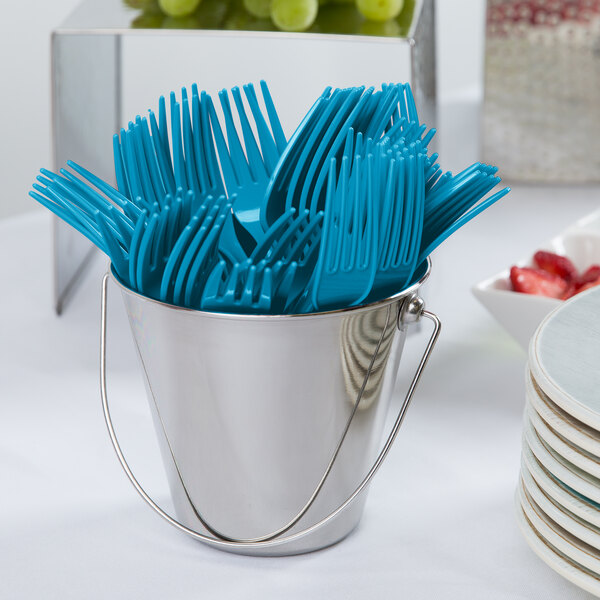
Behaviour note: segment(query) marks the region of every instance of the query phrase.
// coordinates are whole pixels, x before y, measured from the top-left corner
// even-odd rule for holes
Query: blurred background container
[[[488,0],[487,9],[485,67],[485,94],[483,128],[483,160],[501,166],[504,178],[529,182],[583,183],[600,181],[600,0]]]

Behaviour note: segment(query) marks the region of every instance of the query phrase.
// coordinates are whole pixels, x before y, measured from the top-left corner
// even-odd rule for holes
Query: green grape
[[[319,5],[327,5],[329,4],[333,5],[350,4],[354,5],[355,4],[355,0],[319,0]]]
[[[155,0],[123,0],[123,3],[131,8],[145,10],[152,6],[155,2]]]
[[[159,4],[164,13],[171,17],[181,17],[192,14],[197,8],[201,0],[159,0]]]
[[[269,18],[271,11],[271,0],[243,0],[243,3],[246,10],[252,15],[259,18]]]
[[[320,7],[314,28],[316,33],[333,34],[344,34],[349,35],[358,33],[364,21],[364,17],[358,12],[354,4],[350,5],[330,4],[331,5]]]
[[[385,21],[397,17],[402,10],[404,0],[356,0],[357,7],[366,18],[373,21]]]
[[[167,29],[198,29],[198,22],[196,18],[191,15],[180,17],[166,17],[162,23],[162,28]]]
[[[408,36],[412,24],[415,8],[416,0],[405,0],[403,8],[400,14],[397,19],[401,29],[401,36],[405,37]]]
[[[402,29],[399,23],[395,19],[390,19],[386,21],[380,22],[369,20],[364,21],[359,29],[359,33],[363,35],[385,37],[401,37],[402,33]]]
[[[250,18],[246,24],[245,29],[249,31],[279,31],[275,25],[270,18],[266,19]]]
[[[144,12],[131,21],[131,27],[135,29],[150,29],[161,28],[163,21],[165,17],[163,13],[156,14],[154,13],[148,13]]]
[[[316,18],[318,13],[318,0],[272,0],[271,11],[271,17],[276,26],[280,29],[286,31],[303,31],[307,29],[312,25]]]
[[[222,28],[229,30],[245,30],[250,17],[246,10],[241,6],[234,5],[228,13]]]
[[[205,29],[218,29],[222,26],[228,10],[228,2],[224,2],[223,0],[202,0],[202,1],[195,15],[198,22],[198,27]]]
[[[244,31],[277,31],[277,29],[270,18],[263,19],[259,19],[252,16],[242,7],[236,7],[231,11],[229,12],[223,24],[223,28],[227,30]]]

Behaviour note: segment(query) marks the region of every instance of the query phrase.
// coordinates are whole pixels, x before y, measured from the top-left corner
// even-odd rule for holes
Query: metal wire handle
[[[423,371],[438,339],[441,328],[441,322],[435,314],[425,310],[423,300],[415,294],[405,299],[400,308],[396,325],[402,329],[407,325],[417,322],[422,316],[432,320],[434,328],[393,426],[385,443],[370,470],[351,495],[336,509],[315,524],[292,535],[284,537],[279,536],[298,522],[315,500],[327,477],[332,468],[356,411],[381,344],[380,340],[375,351],[349,420],[330,462],[320,482],[305,506],[291,522],[279,530],[266,536],[249,540],[236,540],[229,538],[208,536],[185,526],[167,513],[155,503],[137,480],[126,460],[117,438],[109,408],[106,381],[106,354],[108,275],[106,272],[102,285],[100,364],[100,383],[103,412],[110,438],[118,459],[129,480],[143,500],[160,516],[177,529],[196,539],[224,549],[264,548],[270,546],[275,546],[298,539],[313,532],[326,524],[347,508],[369,483],[382,464],[395,440]]]

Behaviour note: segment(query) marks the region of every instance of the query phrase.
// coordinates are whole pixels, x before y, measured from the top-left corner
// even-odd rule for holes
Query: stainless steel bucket
[[[195,538],[223,550],[252,555],[290,555],[323,548],[342,539],[360,522],[368,484],[389,450],[441,328],[437,317],[425,310],[416,292],[429,274],[429,263],[423,265],[419,281],[394,297],[367,306],[310,315],[263,316],[208,313],[171,306],[140,295],[123,286],[112,276],[122,293],[139,356],[177,518],[166,513],[146,493],[130,469],[121,450],[111,420],[106,389],[106,305],[109,275],[104,276],[102,300],[101,387],[104,412],[111,439],[126,474],[145,501],[168,522]],[[381,451],[381,436],[409,323],[417,321],[422,314],[434,322],[434,330],[391,432]]]

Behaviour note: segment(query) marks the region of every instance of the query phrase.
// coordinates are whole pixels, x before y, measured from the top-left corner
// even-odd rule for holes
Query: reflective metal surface
[[[568,182],[579,183],[600,181],[600,3],[595,0],[564,0],[523,2],[515,0],[487,0],[483,158],[485,162],[499,165],[504,179],[538,182]]]
[[[71,159],[90,168],[98,175],[114,185],[114,169],[112,155],[112,134],[119,128],[120,114],[120,40],[118,36],[58,35],[54,33],[52,38],[53,161],[55,172],[66,166],[67,160]],[[54,243],[54,300],[57,313],[61,313],[87,264],[87,260],[95,249],[85,237],[58,218],[54,217],[53,239]]]
[[[439,333],[439,321],[430,313],[423,313],[437,324],[391,433],[380,453],[378,448],[405,338],[405,327],[397,327],[399,309],[426,278],[428,269],[421,281],[396,298],[366,307],[313,315],[273,316],[224,315],[182,309],[149,300],[120,285],[143,369],[148,394],[178,520],[169,517],[148,497],[129,469],[118,444],[110,418],[106,393],[106,315],[103,311],[102,366],[102,395],[109,432],[121,463],[138,492],[162,516],[182,530],[221,549],[256,555],[294,554],[322,548],[344,538],[359,522],[366,495],[361,493],[389,451],[426,362]],[[421,303],[411,302],[401,323],[413,321],[424,311]],[[104,312],[107,284],[105,279],[103,297]]]

